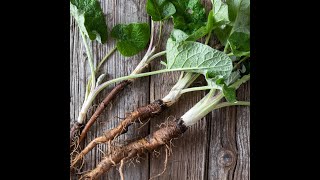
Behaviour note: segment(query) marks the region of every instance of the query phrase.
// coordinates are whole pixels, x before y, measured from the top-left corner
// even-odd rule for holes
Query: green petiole
[[[84,34],[81,30],[81,29],[79,30],[85,46],[86,51],[88,58],[90,68],[91,72],[91,89],[92,91],[95,87],[95,70],[94,68],[92,55],[87,42],[86,38]]]

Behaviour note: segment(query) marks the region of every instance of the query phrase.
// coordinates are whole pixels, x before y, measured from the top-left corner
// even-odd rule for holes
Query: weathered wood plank
[[[250,107],[235,107],[237,108],[236,125],[236,138],[238,153],[237,163],[236,168],[234,172],[234,179],[239,180],[245,180],[250,179]],[[238,93],[237,94],[239,99],[243,100],[250,101],[250,82],[249,82],[239,89]]]
[[[249,157],[250,159],[249,145],[250,141],[249,136],[250,113],[250,108],[241,106],[242,107],[229,107],[217,110],[212,113],[211,128],[211,133],[209,151],[209,170],[208,179],[231,180],[237,179],[245,180],[249,179]],[[243,100],[250,101],[250,84],[246,84],[239,88],[237,94],[239,100]]]
[[[91,128],[85,141],[86,144],[96,137],[102,135],[104,131],[115,127],[120,121],[119,117],[124,117],[126,112],[129,112],[140,106],[146,105],[149,101],[149,77],[141,78],[136,81],[130,86],[126,88],[114,101],[112,105],[108,106],[105,112]],[[84,61],[84,52],[83,43],[73,19],[71,21],[71,38],[70,42],[71,50],[71,67],[70,71],[71,75],[71,121],[75,120],[78,116],[79,110],[84,99],[85,87],[90,71],[87,61]],[[101,4],[103,11],[106,15],[107,22],[109,30],[118,23],[144,22],[150,21],[145,11],[145,2],[141,0],[113,1],[102,0]],[[117,52],[105,63],[100,73],[108,73],[107,79],[112,79],[130,74],[144,55],[145,51],[131,58],[125,58]],[[149,174],[148,159],[139,163],[135,163],[135,166],[124,166],[124,175],[128,180],[132,179],[147,179]],[[90,170],[96,166],[103,157],[103,152],[108,152],[106,144],[101,144],[86,156],[83,171]],[[93,49],[93,59],[100,61],[115,45],[114,40],[110,38],[105,46],[94,42],[91,46]],[[122,142],[138,135],[143,136],[148,135],[148,126],[143,127],[137,131],[138,126],[132,126],[126,134],[121,136],[115,140],[114,146],[117,146],[117,141]],[[113,169],[101,179],[120,179],[118,167]],[[103,98],[105,93],[110,91],[111,87],[105,90],[98,95],[93,107],[88,114],[91,115],[96,106]],[[132,132],[139,132],[138,134]]]

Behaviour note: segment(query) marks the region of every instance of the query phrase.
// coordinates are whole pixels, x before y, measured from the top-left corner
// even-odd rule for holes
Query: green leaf
[[[236,16],[234,20],[230,20],[233,22],[233,31],[231,32],[241,32],[245,33],[250,34],[250,1],[248,0],[228,0],[227,2],[229,9],[229,18],[232,19]]]
[[[238,23],[240,23],[236,21],[246,20],[244,21],[250,21],[249,15],[250,17],[250,0],[226,0],[226,4],[228,5],[229,16],[229,20],[235,24]],[[232,26],[236,26],[238,25],[234,25]]]
[[[229,77],[225,80],[225,83],[228,87],[230,85],[240,78],[240,74],[239,70],[232,72]]]
[[[188,40],[193,41],[197,40],[197,39],[201,38],[209,33],[216,28],[229,23],[228,13],[228,9],[227,5],[220,0],[214,0],[213,5],[213,9],[209,12],[207,21],[205,26],[203,26],[198,29],[192,34],[189,36]]]
[[[214,14],[213,10],[210,10],[208,16],[206,27],[208,31],[208,32],[214,29],[215,25],[214,26],[215,21],[213,17],[214,15]]]
[[[234,55],[239,56],[237,57],[246,56],[250,55],[250,35],[246,33],[240,32],[233,32],[229,38],[228,41],[230,45],[232,51]]]
[[[188,34],[187,34],[184,32],[178,29],[173,29],[171,33],[170,38],[177,43],[183,41],[187,40],[189,38]]]
[[[117,40],[116,46],[120,53],[124,56],[132,56],[138,53],[146,47],[150,38],[150,29],[148,24],[146,23],[133,23],[129,24],[119,24],[112,28],[111,36]]]
[[[206,35],[213,30],[223,25],[225,25],[229,23],[228,10],[228,5],[220,0],[211,0],[211,1],[213,5],[212,10],[209,12],[208,17],[206,24],[206,25],[201,27],[192,34],[190,36],[187,40],[194,41]],[[227,40],[228,35],[227,34],[224,41],[226,42]]]
[[[213,88],[222,90],[222,87],[221,82],[225,81],[224,80],[223,76],[218,76],[220,75],[213,77],[209,77],[208,72],[205,76],[205,78],[207,82],[207,86],[209,86]]]
[[[187,33],[187,34],[191,34],[201,27],[205,25],[206,21],[206,16],[204,7],[202,5],[199,0],[170,0],[171,3],[173,3],[176,9],[176,13],[174,14],[173,15],[174,28],[179,29]]]
[[[216,81],[214,82],[218,85],[222,86],[226,83],[224,83],[224,78],[220,77],[216,77],[218,78],[213,78],[211,79]]]
[[[232,61],[225,53],[221,52],[201,43],[188,41],[183,41],[179,43],[174,42],[171,37],[169,38],[167,44],[166,50],[167,66],[168,69],[183,68],[194,68],[189,71],[203,74],[210,78],[218,76],[227,77],[229,76],[232,70]]]
[[[187,40],[190,41],[195,41],[203,37],[209,33],[214,27],[213,11],[211,10],[208,15],[208,19],[206,23],[207,24],[203,26],[198,29],[189,36]]]
[[[221,44],[225,46],[229,37],[233,27],[229,25],[224,25],[220,27],[215,29],[214,33],[217,37],[219,40]]]
[[[210,32],[207,27],[208,26],[203,26],[197,30],[186,39],[189,41],[195,41],[203,37],[209,33]]]
[[[229,87],[225,85],[224,84],[222,90],[225,97],[228,102],[234,102],[238,101],[236,99],[236,89],[232,87]]]
[[[188,40],[193,41],[194,41],[206,35],[212,31],[213,30],[223,25],[225,25],[229,23],[228,12],[228,7],[225,3],[220,0],[211,0],[213,4],[213,9],[209,12],[206,24],[198,29],[189,36]]]
[[[147,12],[152,18],[153,21],[161,21],[168,18],[173,15],[176,11],[175,7],[174,6],[170,1],[166,0],[147,0],[146,8]]]
[[[228,15],[230,23],[227,24],[220,27],[215,30],[215,33],[218,38],[223,45],[226,45],[228,39],[232,33],[237,32],[242,32],[248,34],[250,37],[250,1],[248,0],[226,0],[226,3],[228,7]]]
[[[222,91],[225,97],[228,102],[235,102],[236,100],[236,89],[233,87],[228,87],[223,78],[219,78],[221,79],[217,79],[215,82],[217,85],[222,87]],[[233,74],[229,75],[232,76],[232,75]],[[235,80],[237,80],[236,78]]]
[[[104,15],[100,6],[99,2],[95,0],[70,0],[70,12],[71,14],[75,19],[81,31],[91,40],[96,40],[101,43],[105,43],[107,40],[107,27]]]
[[[213,14],[213,26],[219,26],[224,25],[229,23],[228,5],[220,0],[211,0],[213,5],[213,10],[212,8]]]

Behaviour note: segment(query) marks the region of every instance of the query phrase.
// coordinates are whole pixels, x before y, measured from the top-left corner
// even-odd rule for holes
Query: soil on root
[[[83,124],[81,124],[77,122],[75,122],[72,126],[70,130],[70,150],[72,151],[73,148],[77,146],[78,146],[79,142],[79,135],[83,127]]]
[[[112,152],[107,156],[98,164],[96,168],[91,171],[83,176],[84,179],[96,179],[102,175],[103,173],[107,172],[114,166],[122,161],[127,161],[139,155],[144,154],[147,150],[147,152],[151,152],[156,149],[160,147],[169,143],[172,139],[177,138],[187,130],[187,128],[182,120],[178,119],[179,120],[170,121],[167,126],[160,129],[154,132],[153,134],[139,140],[131,143],[127,145],[116,151]]]
[[[125,119],[120,122],[120,124],[116,127],[104,133],[104,135],[96,138],[89,143],[74,159],[71,165],[71,168],[75,167],[82,158],[96,146],[101,143],[105,143],[111,141],[116,137],[128,131],[128,127],[132,124],[138,121],[148,119],[153,117],[157,115],[163,111],[166,107],[162,100],[159,99],[148,105],[143,107],[139,107],[138,109],[127,115]]]

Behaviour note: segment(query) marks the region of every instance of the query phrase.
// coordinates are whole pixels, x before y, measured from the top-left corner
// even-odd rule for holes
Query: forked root
[[[103,173],[107,172],[111,169],[114,164],[119,164],[122,160],[127,161],[133,158],[146,152],[147,151],[151,152],[155,149],[160,147],[170,142],[171,139],[179,137],[183,133],[187,130],[187,128],[184,123],[181,119],[173,121],[170,121],[167,126],[160,129],[154,132],[153,134],[124,146],[120,149],[111,153],[100,162],[95,169],[88,173],[84,175],[84,179],[96,179],[102,175]]]
[[[104,135],[97,138],[90,142],[84,149],[84,150],[77,155],[72,162],[71,167],[75,167],[79,160],[80,160],[89,152],[100,143],[105,143],[112,140],[119,135],[124,133],[127,132],[129,126],[140,119],[144,120],[155,116],[162,112],[165,108],[166,106],[163,102],[162,100],[157,100],[152,103],[146,106],[142,107],[140,107],[135,111],[127,115],[127,116],[123,121],[122,120],[118,126],[106,132],[105,133]]]

